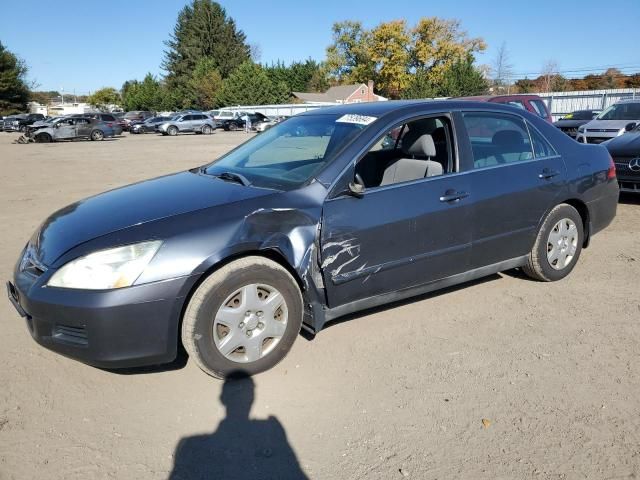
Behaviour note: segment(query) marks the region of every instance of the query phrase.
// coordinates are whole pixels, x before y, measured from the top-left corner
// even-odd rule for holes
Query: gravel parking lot
[[[235,471],[225,478],[300,478],[300,470],[313,479],[494,479],[498,478],[603,479],[639,478],[640,467],[640,199],[623,197],[614,224],[594,238],[570,278],[558,283],[537,283],[513,271],[389,307],[363,313],[329,326],[312,341],[300,337],[285,360],[274,369],[249,380],[227,385],[206,376],[185,358],[170,367],[114,373],[93,368],[49,352],[33,342],[24,323],[7,300],[0,301],[0,479],[156,479],[171,476],[175,459],[196,450],[204,471],[214,471],[221,465],[240,465],[244,461],[234,457],[234,447],[250,437],[268,435],[273,443],[268,449],[255,452],[263,471]],[[80,198],[143,179],[203,164],[247,138],[244,133],[220,132],[213,135],[167,137],[128,135],[102,142],[12,145],[18,134],[0,133],[1,193],[0,273],[7,280],[23,246],[38,224],[50,213]]]

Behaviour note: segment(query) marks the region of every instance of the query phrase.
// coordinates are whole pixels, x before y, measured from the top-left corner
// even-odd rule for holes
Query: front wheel
[[[177,127],[173,126],[170,126],[167,130],[167,134],[171,136],[173,136],[177,135],[178,131]]]
[[[202,128],[202,133],[206,135],[208,135],[212,133],[212,128],[208,125],[204,125]]]
[[[52,136],[47,133],[40,133],[34,137],[35,142],[38,143],[50,143],[52,140]]]
[[[303,307],[301,292],[295,280],[287,270],[277,263],[262,257],[252,256],[233,261],[208,276],[194,293],[185,311],[182,327],[182,342],[189,355],[205,373],[220,378],[241,374],[253,375],[273,367],[285,357],[296,339],[302,325]]]
[[[584,228],[582,218],[575,208],[567,204],[559,204],[548,214],[541,227],[532,250],[529,255],[529,259],[523,270],[531,278],[542,281],[557,281],[567,276],[574,268],[579,258],[584,240]]]
[[[100,130],[94,130],[93,132],[92,130],[90,137],[92,141],[102,141],[104,138],[104,133]]]

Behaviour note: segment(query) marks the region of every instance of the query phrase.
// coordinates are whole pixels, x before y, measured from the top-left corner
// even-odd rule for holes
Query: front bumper
[[[108,291],[92,291],[43,287],[42,282],[31,274],[16,269],[13,281],[7,283],[9,299],[21,316],[25,318],[29,331],[36,342],[50,350],[100,368],[124,368],[167,363],[175,359],[177,353],[179,320],[186,293],[196,277],[185,277]]]

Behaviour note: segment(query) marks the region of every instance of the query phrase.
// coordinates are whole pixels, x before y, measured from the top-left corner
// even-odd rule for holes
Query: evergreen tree
[[[4,115],[24,111],[29,97],[29,89],[26,84],[25,78],[27,72],[27,68],[23,61],[11,52],[0,42],[0,114]]]
[[[209,58],[217,69],[222,78],[228,77],[234,69],[249,59],[250,50],[244,33],[236,27],[234,20],[228,17],[224,8],[211,0],[194,0],[191,4],[184,7],[180,12],[171,38],[165,44],[167,48],[164,53],[164,59],[162,67],[167,73],[167,82],[170,87],[186,88],[199,61],[205,58]]]
[[[280,82],[273,82],[265,70],[259,65],[249,62],[245,62],[235,70],[236,71],[225,80],[216,97],[216,105],[220,107],[238,105],[258,105],[284,103],[289,100],[289,89],[286,83]]]

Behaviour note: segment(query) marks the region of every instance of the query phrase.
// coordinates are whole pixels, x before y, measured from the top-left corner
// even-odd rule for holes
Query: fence
[[[256,113],[261,113],[269,117],[287,116],[291,116],[311,110],[324,107],[335,106],[335,103],[315,102],[317,103],[291,104],[259,105],[247,106],[224,107],[224,110],[229,111],[238,111]]]
[[[618,102],[623,99],[640,98],[640,89],[628,88],[626,89],[616,89],[584,91],[556,92],[538,93],[546,102],[554,121],[571,112],[578,110],[603,110],[609,106]]]

